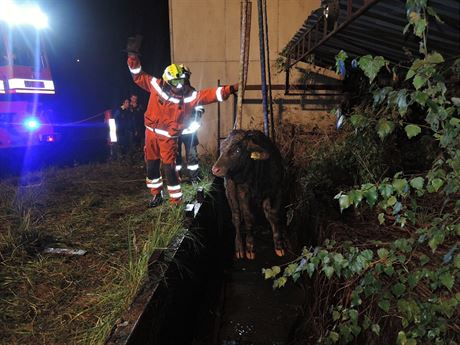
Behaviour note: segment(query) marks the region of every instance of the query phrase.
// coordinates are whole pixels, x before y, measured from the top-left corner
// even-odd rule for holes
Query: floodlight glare
[[[48,17],[41,10],[36,4],[29,4],[19,5],[15,3],[11,0],[0,0],[0,21],[4,21],[12,25],[31,25],[38,29],[42,29],[48,27]]]
[[[26,118],[23,122],[24,127],[28,130],[30,131],[34,131],[40,128],[40,123],[37,118],[32,117],[28,117],[30,118]]]

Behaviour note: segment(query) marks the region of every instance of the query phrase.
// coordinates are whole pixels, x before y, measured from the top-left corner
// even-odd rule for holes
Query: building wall
[[[192,70],[191,81],[193,86],[198,89],[217,86],[218,80],[222,84],[238,83],[240,44],[240,12],[241,0],[169,0],[171,45],[171,62],[186,64]],[[267,8],[272,84],[285,84],[285,72],[277,73],[276,63],[279,53],[286,45],[312,11],[320,6],[320,0],[267,0]],[[330,116],[321,106],[317,106],[314,100],[317,96],[291,96],[284,96],[284,91],[273,92],[273,97],[278,103],[274,105],[274,115],[276,123],[284,121],[304,122],[312,126],[329,126],[331,122]],[[248,80],[247,85],[260,85],[261,70],[259,56],[258,17],[257,0],[252,0],[252,12]],[[201,145],[200,151],[215,154],[217,142],[217,104],[207,105],[202,125],[198,135]],[[244,105],[242,129],[257,128],[262,130],[263,119],[261,102],[262,98],[260,91],[246,91],[245,99],[257,104]],[[232,97],[221,105],[221,136],[225,137],[233,127],[234,101]],[[291,77],[292,83],[298,83],[304,72],[294,67]]]

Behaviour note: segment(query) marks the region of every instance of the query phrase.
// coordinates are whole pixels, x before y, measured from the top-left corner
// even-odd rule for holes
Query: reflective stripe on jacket
[[[197,91],[190,87],[186,87],[186,94],[182,95],[168,94],[162,87],[163,81],[152,76],[139,69],[131,70],[134,81],[137,85],[150,93],[149,102],[145,114],[145,125],[151,128],[167,131],[171,137],[177,137],[185,128],[186,124],[188,124],[194,108],[199,105],[204,105],[216,102],[221,102],[227,99],[231,95],[230,86],[222,86],[214,88],[210,88]]]

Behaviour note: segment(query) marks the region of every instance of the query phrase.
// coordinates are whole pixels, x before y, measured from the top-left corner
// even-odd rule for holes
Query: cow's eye
[[[242,152],[241,151],[240,147],[236,146],[234,146],[233,148],[232,146],[231,153],[233,155],[238,155]]]

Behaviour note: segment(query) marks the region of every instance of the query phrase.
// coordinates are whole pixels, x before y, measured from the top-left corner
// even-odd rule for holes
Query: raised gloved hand
[[[128,56],[127,63],[130,69],[135,69],[140,67],[140,61],[138,56],[134,54],[129,54]]]
[[[230,86],[230,91],[232,94],[236,94],[238,91],[239,85],[238,83]]]

